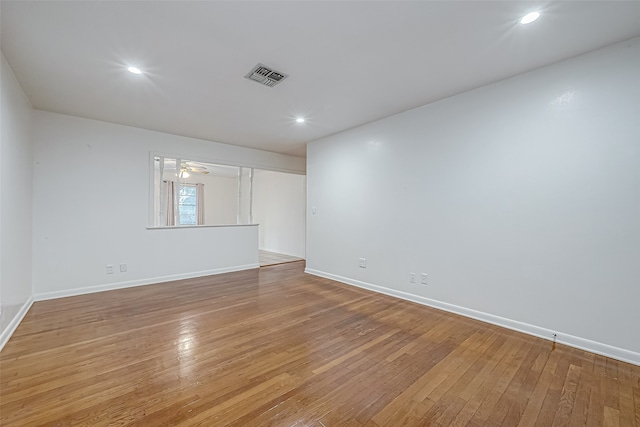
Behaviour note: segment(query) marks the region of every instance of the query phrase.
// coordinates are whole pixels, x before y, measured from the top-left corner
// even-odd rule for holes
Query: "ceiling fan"
[[[192,174],[197,174],[206,175],[210,173],[204,165],[199,165],[194,162],[183,161],[181,164],[180,174],[179,177],[182,178],[188,178]]]
[[[181,164],[179,174],[177,173],[176,168],[176,159],[163,159],[163,169],[169,173],[173,173],[174,177],[179,175],[179,178],[188,178],[191,174],[195,174],[206,175],[210,173],[206,165],[198,162],[183,160],[179,163]],[[160,162],[160,158],[156,156],[155,160],[158,164]]]

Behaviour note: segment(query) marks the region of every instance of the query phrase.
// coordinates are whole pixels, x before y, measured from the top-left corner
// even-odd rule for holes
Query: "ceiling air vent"
[[[244,77],[262,84],[266,86],[272,87],[276,85],[286,78],[288,75],[281,73],[270,68],[264,65],[259,63]]]

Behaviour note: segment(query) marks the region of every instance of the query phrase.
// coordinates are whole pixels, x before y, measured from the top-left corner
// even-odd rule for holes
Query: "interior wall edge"
[[[101,292],[162,283],[173,281],[220,274],[259,268],[259,263],[248,264],[187,273],[155,277],[129,281],[125,281],[86,287],[49,292],[37,293],[32,297],[36,301],[42,301]]]
[[[26,315],[31,307],[35,300],[33,296],[30,296],[28,300],[24,303],[20,309],[2,332],[0,332],[0,352],[2,350]]]
[[[583,350],[621,361],[640,366],[640,353],[579,337],[530,324],[459,306],[382,286],[377,285],[305,267],[305,273],[332,280],[349,285],[405,300],[484,322],[547,340],[553,342],[554,332],[557,336],[555,341],[560,344]]]

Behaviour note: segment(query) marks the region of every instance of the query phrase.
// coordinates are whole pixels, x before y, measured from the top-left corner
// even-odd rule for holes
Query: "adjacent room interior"
[[[275,2],[92,2],[3,0],[0,4],[1,35],[0,246],[0,424],[4,426],[49,425],[424,426],[429,425],[488,426],[640,426],[640,166],[640,2],[583,1],[533,2],[309,1]]]
[[[305,236],[306,175],[201,162],[192,160],[171,158],[160,155],[153,155],[153,196],[152,217],[150,225],[158,228],[180,226],[225,226],[249,224],[259,224],[258,235],[259,263],[261,267],[289,262],[304,260]]]

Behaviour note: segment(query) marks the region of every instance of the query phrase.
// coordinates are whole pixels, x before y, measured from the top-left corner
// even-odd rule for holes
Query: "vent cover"
[[[275,86],[283,80],[289,76],[284,74],[262,64],[258,63],[245,77],[246,78],[257,82],[263,85],[271,87]]]

